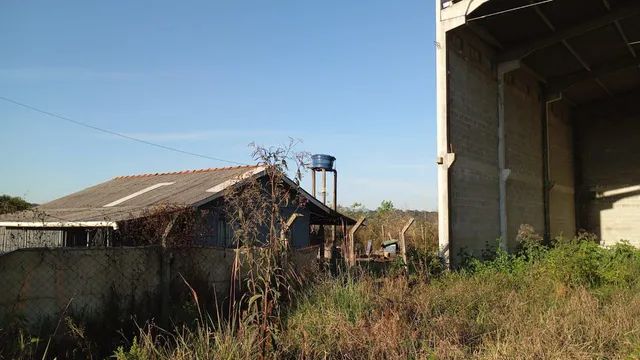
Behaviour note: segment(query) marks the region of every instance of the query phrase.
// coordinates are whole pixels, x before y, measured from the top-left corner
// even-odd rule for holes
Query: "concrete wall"
[[[577,151],[579,155],[580,180],[578,201],[579,205],[579,227],[599,235],[606,245],[610,245],[622,239],[627,240],[640,247],[640,116],[621,113],[616,105],[600,109],[583,109],[576,119]],[[640,99],[631,99],[630,107],[637,115],[637,104]]]
[[[499,205],[497,135],[497,85],[495,72],[492,66],[493,51],[472,34],[460,29],[448,33],[447,43],[448,81],[448,127],[450,148],[456,157],[450,172],[450,198],[449,203],[451,236],[450,253],[454,265],[461,250],[480,255],[487,242],[494,242],[499,236]]]
[[[574,151],[573,130],[571,119],[571,109],[565,102],[554,102],[547,106],[548,122],[549,163],[549,178],[550,182],[549,199],[550,234],[553,239],[560,236],[567,238],[573,237],[576,232],[575,187]]]
[[[311,276],[317,272],[318,266],[316,261],[319,256],[319,246],[309,246],[309,247],[298,249],[292,253],[291,258],[292,263],[299,275],[303,276],[301,277]]]
[[[58,248],[56,249],[23,249],[0,255],[0,283],[2,287],[0,294],[0,323],[16,317],[22,319],[28,324],[35,324],[43,320],[57,321],[60,313],[69,305],[67,313],[92,321],[123,317],[142,311],[151,311],[157,308],[157,292],[159,284],[160,261],[158,248]]]
[[[500,226],[498,148],[498,84],[493,50],[468,30],[461,28],[449,32],[447,40],[448,70],[448,125],[450,149],[456,156],[449,178],[450,198],[451,256],[455,257],[461,250],[479,256],[489,243],[493,244],[501,235]],[[543,148],[543,113],[541,89],[536,78],[525,70],[516,70],[505,75],[504,107],[506,168],[511,170],[506,187],[507,231],[507,247],[513,250],[517,245],[515,240],[520,224],[530,224],[540,233],[544,233]]]
[[[196,292],[202,305],[210,311],[215,311],[216,301],[221,304],[228,298],[230,282],[229,283],[233,263],[236,258],[236,250],[230,249],[207,247],[189,247],[171,249],[171,276],[170,285],[172,302],[180,305],[194,300],[188,286],[192,287]]]
[[[507,248],[513,249],[517,248],[516,238],[519,227],[523,224],[532,225],[538,233],[544,234],[544,204],[543,181],[543,133],[542,129],[543,119],[541,93],[538,81],[531,75],[524,70],[517,70],[505,75],[505,119],[506,169],[511,170],[507,182]]]
[[[22,320],[27,327],[36,328],[43,322],[55,323],[67,306],[66,315],[96,324],[111,324],[115,326],[128,322],[135,316],[142,321],[147,318],[158,318],[160,313],[162,286],[162,252],[160,247],[120,247],[116,248],[87,248],[21,249],[0,256],[0,328],[17,319]],[[232,265],[236,257],[236,250],[207,247],[169,248],[169,302],[171,316],[179,317],[185,304],[194,302],[189,286],[197,292],[199,305],[212,312],[228,298]],[[318,247],[311,247],[292,252],[291,260],[298,271],[303,275],[316,270]],[[243,264],[245,251],[240,251],[239,262]]]

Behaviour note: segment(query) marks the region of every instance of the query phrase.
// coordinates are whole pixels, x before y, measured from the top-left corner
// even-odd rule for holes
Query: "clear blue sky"
[[[267,145],[287,142],[288,136],[304,139],[300,150],[332,154],[338,158],[340,204],[348,205],[358,200],[373,209],[385,198],[402,208],[436,209],[434,17],[433,0],[302,1],[298,0],[259,1],[225,0],[191,1],[38,1],[5,0],[0,3],[0,95],[71,118],[169,146],[241,162],[251,162],[247,145],[252,141]],[[226,164],[170,152],[85,129],[0,101],[0,151],[2,158],[0,193],[22,196],[33,202],[45,202],[119,175],[222,166]]]

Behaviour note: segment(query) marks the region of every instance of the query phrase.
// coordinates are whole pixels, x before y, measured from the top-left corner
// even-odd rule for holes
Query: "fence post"
[[[406,250],[406,247],[405,234],[409,228],[414,222],[415,218],[410,218],[407,222],[403,228],[400,233],[400,238],[401,254],[405,269],[408,269]]]
[[[348,239],[349,242],[348,247],[348,254],[347,263],[349,267],[354,266],[356,261],[355,260],[355,234],[357,231],[363,224],[367,217],[361,217],[354,226],[350,229]]]

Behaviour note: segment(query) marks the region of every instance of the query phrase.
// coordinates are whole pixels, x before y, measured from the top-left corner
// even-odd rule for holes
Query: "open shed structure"
[[[436,0],[437,93],[440,246],[443,253],[454,264],[462,250],[478,255],[486,243],[499,238],[504,249],[515,249],[517,231],[521,224],[529,224],[546,237],[573,236],[579,228],[595,233],[608,245],[624,239],[640,246],[640,0]]]

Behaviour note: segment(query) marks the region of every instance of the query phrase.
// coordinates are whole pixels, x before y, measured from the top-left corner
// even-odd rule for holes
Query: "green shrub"
[[[113,357],[118,360],[145,360],[151,358],[148,350],[138,344],[137,337],[134,337],[130,346],[127,351],[123,346],[118,347]]]

